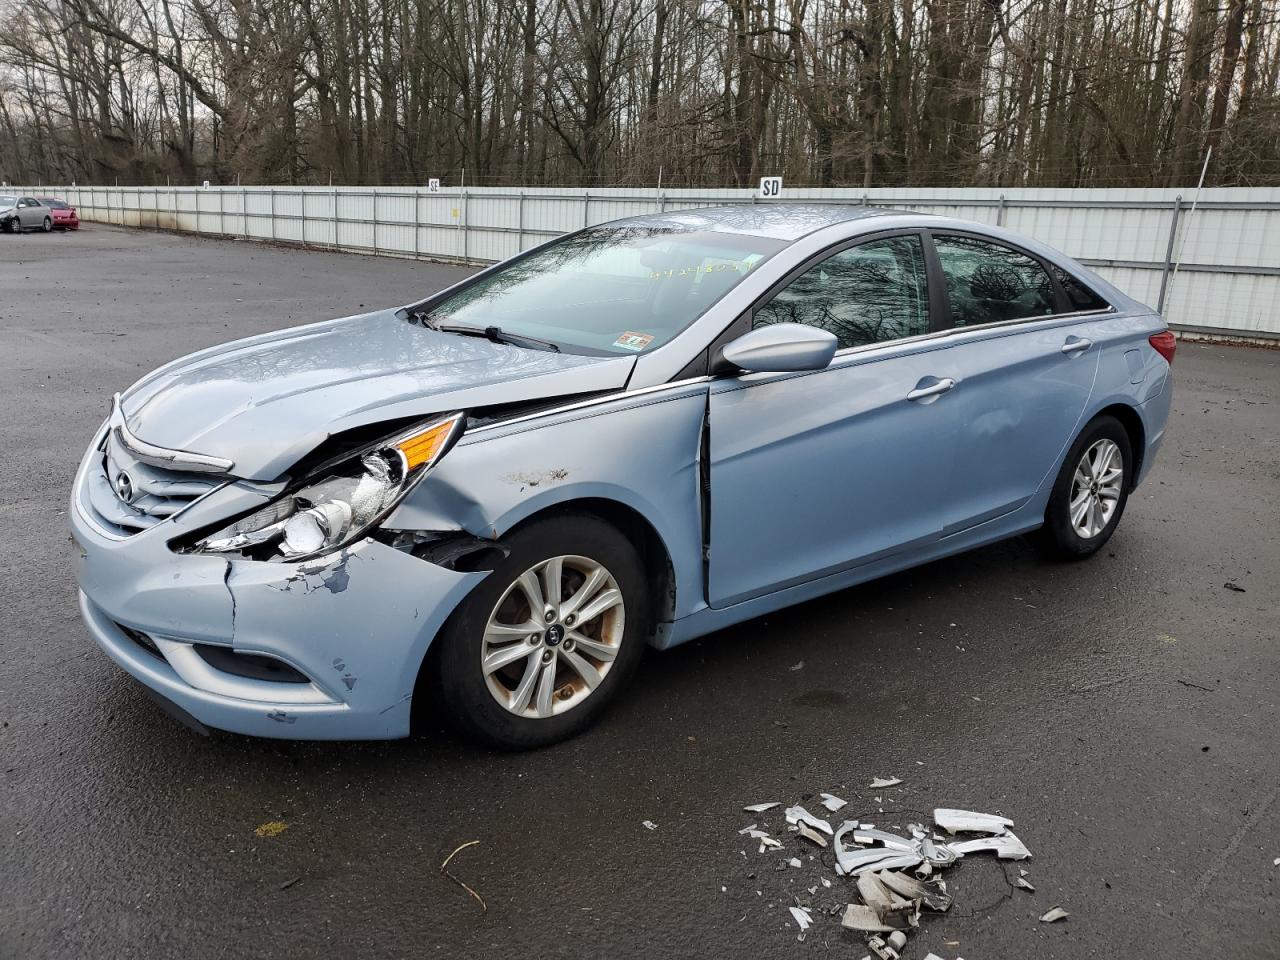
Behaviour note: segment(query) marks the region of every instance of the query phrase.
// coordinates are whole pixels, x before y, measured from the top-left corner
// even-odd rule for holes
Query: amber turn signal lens
[[[462,417],[458,415],[445,420],[438,422],[419,433],[395,442],[395,446],[405,459],[407,469],[411,471],[434,461],[444,450]]]

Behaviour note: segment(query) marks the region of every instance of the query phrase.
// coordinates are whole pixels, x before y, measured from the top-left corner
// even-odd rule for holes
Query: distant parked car
[[[75,208],[65,201],[58,198],[42,197],[37,199],[40,203],[52,210],[54,228],[60,229],[79,230],[80,222]]]
[[[0,195],[0,225],[5,231],[15,233],[32,229],[41,229],[46,232],[52,231],[54,225],[53,210],[33,197],[24,196]]]

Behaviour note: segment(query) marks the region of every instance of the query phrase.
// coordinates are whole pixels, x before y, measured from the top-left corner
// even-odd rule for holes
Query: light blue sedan
[[[1064,559],[1090,556],[1113,535],[1130,493],[1150,470],[1169,415],[1174,338],[1160,317],[1065,256],[1031,240],[985,225],[890,210],[828,205],[759,205],[668,213],[589,227],[498,264],[418,304],[242,340],[171,362],[120,394],[80,465],[71,501],[83,616],[96,641],[173,713],[196,727],[313,740],[407,736],[416,711],[432,706],[465,731],[500,746],[527,747],[559,741],[591,724],[633,674],[645,646],[667,647],[828,592],[1014,535],[1029,534]]]

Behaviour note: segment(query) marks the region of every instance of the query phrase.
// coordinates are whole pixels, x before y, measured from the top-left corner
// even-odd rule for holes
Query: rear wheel
[[[1113,533],[1123,513],[1132,481],[1131,473],[1133,460],[1129,436],[1122,424],[1111,416],[1101,416],[1087,425],[1070,449],[1055,484],[1046,510],[1044,527],[1036,533],[1040,544],[1050,555],[1064,559],[1081,559],[1091,555],[1103,546]]]
[[[639,663],[649,625],[648,596],[641,560],[634,546],[609,524],[591,516],[563,516],[534,522],[511,535],[506,544],[510,552],[462,603],[443,629],[424,668],[424,692],[443,708],[445,719],[469,735],[506,748],[527,749],[565,740],[589,726],[623,687]]]
[[[53,227],[52,221],[50,217],[46,216],[43,221],[42,226],[43,232],[47,233],[52,231]]]

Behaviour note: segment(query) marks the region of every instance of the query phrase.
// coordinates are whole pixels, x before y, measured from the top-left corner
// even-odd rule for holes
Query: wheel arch
[[[594,517],[612,526],[639,550],[646,576],[655,587],[650,591],[653,601],[651,633],[659,623],[673,620],[676,607],[677,582],[671,553],[664,539],[652,522],[633,506],[619,500],[597,496],[590,496],[560,502],[548,505],[525,516],[504,533],[504,537],[532,523],[559,515],[586,515]]]
[[[1110,416],[1119,421],[1124,428],[1129,439],[1134,462],[1130,475],[1129,486],[1131,490],[1135,487],[1138,479],[1141,475],[1146,449],[1146,428],[1141,416],[1133,406],[1123,403],[1113,403],[1101,409],[1090,419],[1089,424],[1103,416]],[[1089,425],[1085,424],[1081,432]]]
[[[522,517],[496,538],[498,542],[530,524],[559,516],[591,516],[613,527],[639,549],[646,577],[656,586],[649,592],[653,603],[648,643],[654,644],[658,624],[674,619],[677,588],[677,578],[668,545],[652,522],[633,506],[607,497],[590,496],[551,503]],[[431,711],[439,706],[424,696],[428,674],[437,668],[438,638],[445,626],[442,622],[420,662],[414,679],[411,714],[411,729],[420,730]],[[445,620],[458,615],[470,593],[459,600]]]

